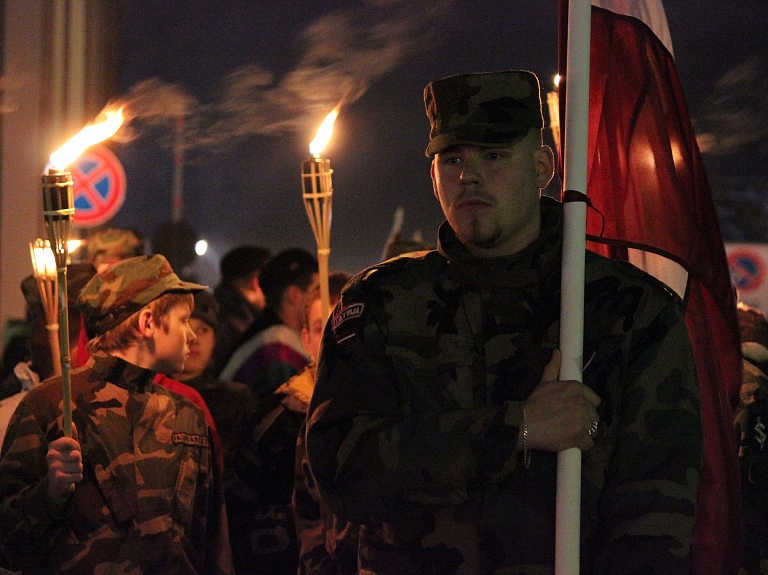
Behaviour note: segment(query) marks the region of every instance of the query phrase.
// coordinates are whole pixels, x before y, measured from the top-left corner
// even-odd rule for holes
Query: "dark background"
[[[175,144],[183,133],[183,217],[210,245],[209,252],[186,271],[209,283],[216,282],[219,257],[238,244],[253,243],[277,250],[292,246],[317,249],[301,199],[300,165],[323,117],[340,101],[344,101],[331,141],[322,156],[332,159],[334,193],[330,267],[353,272],[379,261],[398,205],[405,208],[403,236],[421,232],[432,243],[443,216],[431,190],[428,159],[424,155],[429,129],[421,94],[427,82],[450,74],[520,68],[536,72],[546,93],[557,70],[557,0],[507,0],[367,1],[125,0],[121,2],[120,65],[121,97],[133,103],[132,141],[111,144],[125,166],[128,182],[127,200],[112,224],[134,227],[150,238],[160,225],[171,220]],[[726,241],[768,241],[766,202],[768,184],[768,3],[764,0],[666,0],[665,4],[678,70],[699,141]],[[184,116],[183,131],[178,131],[177,117]]]

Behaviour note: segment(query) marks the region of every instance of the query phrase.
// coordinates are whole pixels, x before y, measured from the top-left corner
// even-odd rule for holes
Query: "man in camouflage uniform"
[[[78,301],[90,332],[97,335],[88,344],[96,363],[71,372],[73,414],[72,437],[62,437],[61,378],[51,378],[27,393],[11,419],[0,458],[0,565],[30,575],[48,573],[83,574],[103,573],[216,575],[233,573],[222,489],[209,429],[201,409],[189,400],[152,382],[155,370],[167,372],[181,370],[195,336],[188,323],[193,304],[192,294],[205,287],[180,280],[162,255],[129,258],[96,275],[82,290]]]
[[[581,543],[581,574],[688,574],[702,455],[699,403],[694,363],[678,296],[636,268],[586,252],[584,382],[558,381],[562,206],[539,194],[553,175],[553,152],[541,143],[542,116],[538,80],[529,71],[452,76],[429,84],[424,94],[432,130],[427,156],[434,156],[431,171],[435,193],[448,220],[439,229],[437,250],[380,264],[361,273],[347,286],[326,327],[316,383],[308,416],[307,449],[310,466],[325,501],[341,518],[360,523],[360,574],[553,574],[557,451],[578,446],[583,452]]]

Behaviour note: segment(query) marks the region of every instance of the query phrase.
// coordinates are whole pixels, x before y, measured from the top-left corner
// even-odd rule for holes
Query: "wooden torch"
[[[75,161],[86,148],[111,137],[123,123],[122,107],[114,112],[105,111],[103,121],[85,127],[63,146],[50,156],[49,165],[42,176],[43,214],[50,245],[56,262],[59,303],[59,341],[62,383],[63,413],[63,429],[66,437],[72,437],[72,416],[70,367],[71,363],[69,338],[67,285],[68,243],[70,239],[72,222],[75,214],[72,174],[64,169],[70,164]]]
[[[30,252],[33,269],[33,276],[36,281],[44,313],[48,336],[53,368],[53,375],[58,376],[62,374],[59,338],[58,299],[58,278],[56,261],[48,240],[38,239],[34,242],[30,242]]]
[[[58,312],[60,361],[63,395],[63,427],[66,437],[72,437],[71,425],[72,419],[70,369],[71,364],[69,339],[67,277],[68,243],[71,232],[71,224],[74,216],[73,183],[71,173],[52,168],[42,175],[43,213],[51,249],[56,262],[59,301]]]
[[[333,130],[333,125],[338,114],[338,108],[328,114],[319,129],[316,137],[309,146],[312,157],[302,163],[302,178],[303,198],[308,217],[317,242],[319,282],[323,317],[327,319],[330,312],[329,283],[329,265],[332,204],[332,171],[329,159],[319,157],[321,153],[329,141]]]

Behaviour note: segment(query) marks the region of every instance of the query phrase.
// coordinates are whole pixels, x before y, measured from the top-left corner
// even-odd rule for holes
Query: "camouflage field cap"
[[[144,255],[144,244],[142,239],[135,230],[120,228],[107,228],[96,232],[88,238],[86,246],[89,261],[98,267],[103,263],[111,264],[130,257]]]
[[[426,151],[426,156],[431,156],[451,146],[461,144],[488,146],[503,146],[515,144],[523,138],[531,128],[541,129],[543,125],[539,82],[535,74],[527,71],[504,71],[450,76],[430,83],[424,90],[426,112],[431,124],[430,141]]]
[[[84,315],[89,334],[100,335],[113,328],[146,305],[168,292],[185,292],[194,293],[206,289],[206,286],[181,280],[174,272],[164,256],[158,254],[151,256],[139,256],[122,260],[93,277],[80,292],[77,304]]]

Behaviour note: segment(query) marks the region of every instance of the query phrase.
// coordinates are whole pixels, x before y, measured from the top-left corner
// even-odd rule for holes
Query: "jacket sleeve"
[[[298,575],[312,573],[336,574],[336,569],[326,547],[326,540],[320,496],[316,485],[309,469],[304,446],[305,424],[299,430],[296,450],[294,474],[294,487],[291,506],[299,547],[299,560]]]
[[[450,382],[434,380],[435,372],[423,374],[391,359],[385,352],[390,338],[387,332],[386,313],[374,294],[347,291],[325,330],[315,387],[309,412],[306,444],[309,463],[323,498],[335,513],[347,520],[362,524],[404,520],[420,515],[429,506],[453,505],[468,500],[470,491],[480,483],[510,472],[516,464],[518,428],[516,421],[505,421],[520,412],[507,406],[473,406],[471,400],[462,405],[443,391]],[[447,364],[436,376],[450,378],[451,367]]]
[[[596,518],[584,518],[582,535],[595,543],[595,562],[591,573],[617,575],[638,573],[689,574],[691,548],[702,463],[702,435],[699,394],[693,354],[679,302],[670,299],[666,305],[648,319],[636,319],[637,326],[629,332],[621,349],[603,357],[590,375],[589,365],[585,370],[585,381],[597,389],[603,398],[601,406],[601,423],[596,447],[584,455],[582,497],[598,502]]]
[[[48,441],[38,422],[31,412],[26,402],[22,401],[10,421],[4,443],[0,465],[0,549],[5,567],[11,569],[28,568],[45,562],[54,541],[62,529],[69,510],[69,504],[57,505],[47,497],[47,471],[46,456],[48,448]]]

